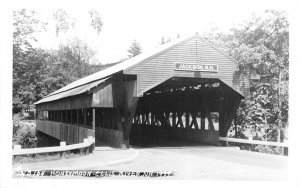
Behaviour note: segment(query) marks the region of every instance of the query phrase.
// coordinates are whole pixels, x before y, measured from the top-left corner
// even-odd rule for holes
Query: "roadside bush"
[[[263,153],[273,154],[278,155],[283,155],[283,147],[280,147],[278,150],[278,147],[274,146],[266,146],[262,145],[258,145],[255,147],[255,151],[257,151]]]
[[[37,146],[37,140],[35,126],[26,124],[21,124],[20,122],[16,121],[14,121],[13,127],[13,145],[20,145],[24,148],[32,148]]]

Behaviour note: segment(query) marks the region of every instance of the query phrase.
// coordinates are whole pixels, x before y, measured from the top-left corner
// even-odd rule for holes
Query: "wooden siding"
[[[202,40],[197,36],[179,45],[174,47],[162,54],[154,58],[145,61],[141,63],[134,67],[128,69],[124,71],[124,74],[136,74],[138,78],[137,89],[138,87],[138,95],[142,95],[146,91],[172,77],[188,77],[211,78],[215,78],[219,79],[229,86],[233,88],[240,93],[244,95],[247,95],[249,85],[248,80],[245,76],[242,76],[241,72],[237,70],[237,63],[227,56],[222,53],[206,42]],[[189,63],[210,64],[219,65],[219,72],[205,72],[183,71],[174,70],[176,61],[178,63]]]
[[[133,98],[137,96],[137,84],[136,80],[127,80],[129,81],[124,81],[124,87],[123,85],[124,93],[123,100],[124,105],[124,109],[125,111],[129,111]]]
[[[123,87],[122,89],[123,81],[123,76],[122,74],[118,74],[113,77],[105,82],[104,84],[100,85],[96,88],[93,91],[93,95],[91,107],[120,107],[122,106],[123,96]]]
[[[38,130],[61,141],[65,141],[68,144],[72,144],[83,143],[83,139],[88,138],[86,137],[91,136],[95,137],[95,134],[93,130],[77,126],[61,123],[51,121],[41,120],[36,120],[36,129]]]
[[[123,139],[123,131],[117,130],[108,129],[99,127],[96,127],[95,135],[96,141],[96,146],[106,144],[116,147],[122,147]]]
[[[97,87],[90,92],[66,98],[61,99],[54,101],[38,104],[37,105],[37,110],[62,110],[79,109],[95,107],[121,107],[123,104],[123,90],[122,86],[123,82],[123,74],[118,74],[113,77]]]
[[[92,103],[92,95],[90,94],[84,93],[86,94],[83,94],[66,98],[61,99],[59,100],[43,103],[37,105],[37,110],[64,110],[77,109],[90,108]]]

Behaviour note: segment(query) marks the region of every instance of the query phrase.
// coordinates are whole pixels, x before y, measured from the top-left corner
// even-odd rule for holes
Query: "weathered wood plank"
[[[89,129],[73,125],[50,121],[42,120],[37,120],[36,122],[37,126],[37,130],[49,135],[59,140],[68,142],[66,143],[69,144],[74,144],[83,142],[83,139],[87,137],[87,132],[88,134]]]

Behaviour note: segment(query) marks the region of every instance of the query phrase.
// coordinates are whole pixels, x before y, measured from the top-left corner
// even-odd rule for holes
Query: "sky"
[[[271,8],[269,1],[260,1],[256,0],[250,1],[234,1],[236,0],[223,1],[209,0],[211,1],[181,0],[144,1],[132,0],[123,1],[119,0],[112,0],[110,1],[97,1],[96,6],[71,7],[73,6],[63,8],[76,20],[76,24],[74,31],[61,35],[58,39],[55,35],[53,19],[51,13],[52,9],[43,7],[36,9],[39,14],[39,17],[49,23],[48,32],[40,33],[38,36],[40,46],[47,48],[56,48],[59,41],[75,35],[82,39],[87,41],[90,46],[97,50],[97,57],[101,64],[112,63],[118,61],[127,57],[128,53],[127,51],[133,40],[137,40],[141,45],[144,52],[152,49],[158,46],[162,37],[174,39],[178,33],[181,37],[193,35],[197,32],[200,34],[204,32],[209,32],[211,27],[216,27],[225,32],[242,22],[250,19],[253,14],[260,14],[266,9],[275,8],[280,9],[285,8],[273,1]],[[93,9],[100,13],[103,23],[102,30],[98,36],[89,25],[90,22],[87,11]],[[256,6],[259,2],[260,6]]]

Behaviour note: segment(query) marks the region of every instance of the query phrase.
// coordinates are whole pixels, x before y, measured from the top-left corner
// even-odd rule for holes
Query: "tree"
[[[57,58],[57,65],[60,65],[63,70],[67,70],[70,74],[68,74],[71,80],[78,79],[86,76],[94,72],[93,70],[89,69],[89,65],[92,64],[99,64],[98,60],[94,58],[96,51],[88,46],[88,45],[85,41],[78,39],[80,38],[75,37],[74,39],[68,40],[66,44],[60,44],[59,49],[56,54]]]
[[[241,105],[238,111],[238,122],[240,130],[250,129],[256,133],[261,133],[263,139],[275,141],[280,141],[284,137],[280,134],[281,128],[287,127],[288,117],[288,87],[289,77],[288,73],[289,67],[289,25],[287,19],[286,11],[266,11],[261,17],[256,16],[254,17],[237,28],[233,28],[229,34],[225,34],[214,28],[211,34],[206,34],[204,37],[231,55],[239,62],[239,69],[243,70],[248,76],[254,73],[260,76],[260,81],[250,81],[250,95]]]
[[[142,53],[142,49],[139,43],[135,40],[132,42],[132,44],[128,50],[128,51],[130,54],[128,55],[129,57],[130,58],[134,57]]]
[[[288,115],[288,82],[289,78],[288,74],[289,62],[288,53],[289,39],[288,24],[286,12],[266,11],[265,14],[265,18],[256,18],[247,24],[245,28],[240,30],[238,29],[234,30],[234,34],[239,44],[245,44],[240,47],[237,46],[231,49],[231,53],[241,62],[242,67],[249,71],[255,71],[260,75],[261,79],[258,83],[254,82],[251,82],[252,94],[252,99],[258,103],[261,103],[265,113],[263,114],[266,118],[268,125],[266,128],[269,133],[270,139],[275,141],[276,137],[278,142],[283,139],[280,135],[281,128],[286,126]],[[259,92],[263,86],[269,85],[264,90],[268,92],[260,93]],[[246,50],[242,50],[243,46]],[[272,128],[268,131],[271,126]]]
[[[170,38],[164,39],[166,38],[162,37],[160,42],[158,43],[161,45],[165,44],[171,41],[171,39]],[[178,37],[179,37],[179,36],[178,35]]]
[[[35,16],[35,12],[32,10],[21,9],[19,10],[13,10],[13,17],[14,20],[13,25],[13,86],[13,108],[14,112],[16,112],[23,108],[26,108],[33,100],[34,96],[32,88],[32,84],[29,82],[35,80],[35,67],[38,63],[39,59],[38,57],[37,59],[38,51],[32,47],[32,43],[36,41],[34,33],[44,28],[45,24],[40,22]]]
[[[43,23],[35,17],[35,11],[22,9],[14,11],[14,22],[13,45],[13,112],[16,113],[25,108],[25,109],[31,104],[39,100],[54,91],[78,79],[100,70],[101,66],[95,57],[96,51],[89,46],[86,42],[75,37],[69,40],[64,44],[60,44],[58,50],[47,50],[33,47],[32,43],[36,41],[34,33],[44,28],[45,24]],[[55,27],[61,26],[63,28],[58,28],[57,31],[64,31],[67,29],[65,24],[59,24]],[[60,10],[57,13],[65,16],[64,12]]]
[[[56,22],[56,26],[55,24],[56,30],[56,36],[58,36],[60,32],[67,32],[69,29],[74,28],[75,24],[75,23],[74,19],[70,17],[66,11],[62,9],[57,9],[53,12],[53,16]]]
[[[100,34],[103,24],[102,20],[99,14],[96,10],[90,10],[89,12],[91,19],[91,26],[94,27],[92,28],[96,30],[98,35]]]

